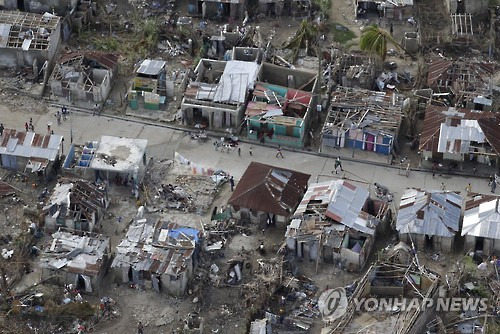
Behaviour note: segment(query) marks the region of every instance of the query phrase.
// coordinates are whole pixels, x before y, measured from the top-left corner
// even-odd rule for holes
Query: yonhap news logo
[[[344,288],[336,288],[334,289],[329,289],[323,292],[320,296],[318,300],[318,307],[324,321],[332,321],[343,316],[346,312],[348,304],[346,293]]]
[[[340,288],[325,290],[320,296],[318,300],[318,307],[324,321],[332,321],[341,317],[345,314],[349,302],[353,303],[355,312],[373,312],[377,311],[386,312],[403,312],[417,310],[424,310],[429,308],[433,308],[438,312],[480,311],[481,312],[487,311],[488,305],[488,298],[462,298],[458,297],[448,298],[439,298],[435,299],[429,298],[376,298],[372,297],[368,298],[354,298],[348,301],[345,290],[346,289]]]

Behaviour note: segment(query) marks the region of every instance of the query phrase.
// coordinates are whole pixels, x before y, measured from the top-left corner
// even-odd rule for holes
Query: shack
[[[463,200],[462,196],[457,193],[450,191],[444,191],[424,190],[412,188],[407,188],[402,197],[397,217],[396,230],[398,231],[400,240],[420,250],[430,250],[446,252],[452,252],[454,248],[454,240],[456,235],[459,230]]]
[[[288,252],[295,256],[318,262],[334,263],[350,270],[360,270],[364,267],[373,245],[377,226],[383,219],[388,209],[388,203],[375,203],[370,198],[367,190],[344,180],[335,180],[311,184],[294,214],[291,223],[288,227],[285,235]],[[372,212],[377,212],[375,216],[369,214],[370,208]]]
[[[446,159],[458,161],[473,161],[479,163],[490,165],[499,159],[500,155],[500,117],[496,114],[492,112],[464,109],[465,108],[442,107],[431,105],[426,109],[423,130],[420,136],[419,149],[424,159],[439,160]]]
[[[170,90],[171,95],[173,96],[173,82],[167,81],[166,70],[167,62],[162,60],[157,60],[145,59],[136,66],[135,75],[127,94],[130,109],[137,110],[141,104],[145,109],[158,110],[165,106],[168,92],[167,85]]]
[[[116,248],[116,256],[111,266],[114,272],[116,283],[122,283],[137,284],[146,288],[152,288],[158,292],[165,292],[177,296],[183,295],[187,290],[188,286],[192,279],[198,262],[197,258],[201,233],[193,228],[178,226],[177,224],[160,221],[155,223],[142,219],[131,223],[125,237]]]
[[[49,241],[40,258],[39,266],[41,267],[41,279],[61,285],[73,284],[77,290],[89,293],[99,293],[99,289],[103,278],[107,270],[110,251],[110,238],[99,234],[86,232],[84,233],[60,229],[51,235],[52,239]]]
[[[386,155],[391,155],[396,145],[403,114],[403,109],[406,102],[403,97],[394,92],[380,92],[340,87],[331,95],[331,103],[322,132],[322,149],[341,148],[349,148],[369,151]]]
[[[54,163],[59,157],[63,137],[59,135],[49,134],[45,135],[32,132],[25,132],[12,129],[4,129],[1,137],[0,148],[1,165],[6,168],[18,170],[25,172],[32,172],[47,176]]]
[[[104,217],[107,208],[109,204],[109,199],[105,183],[97,184],[82,180],[64,180],[61,182],[57,183],[43,210],[45,217],[45,231],[52,232],[57,230],[61,227],[66,227],[73,230],[94,232],[94,228],[99,225]]]
[[[465,204],[465,210],[461,235],[465,237],[465,251],[479,251],[486,255],[500,254],[500,197],[492,194],[472,194]]]
[[[241,178],[228,201],[232,209],[232,215],[244,223],[257,223],[263,225],[276,222],[284,224],[288,223],[289,219],[299,204],[306,190],[310,175],[287,169],[264,164],[256,162],[251,162]]]
[[[306,137],[309,133],[311,123],[319,117],[316,105],[316,96],[317,74],[309,72],[280,67],[272,64],[262,63],[248,104],[245,110],[248,139],[288,146],[304,147]]]
[[[61,55],[61,56],[55,67],[49,80],[52,94],[56,96],[63,97],[62,101],[67,103],[74,102],[86,102],[91,101],[103,104],[106,100],[112,87],[113,80],[116,75],[118,60],[118,55],[116,54],[93,51],[79,52],[81,51],[71,51]]]
[[[259,66],[256,62],[249,62],[236,60],[224,61],[218,61],[206,59],[202,59],[198,64],[194,72],[194,78],[188,85],[181,106],[183,118],[184,122],[189,125],[194,125],[198,124],[202,127],[213,128],[238,128],[242,122],[244,111],[249,89],[253,89],[258,72]]]

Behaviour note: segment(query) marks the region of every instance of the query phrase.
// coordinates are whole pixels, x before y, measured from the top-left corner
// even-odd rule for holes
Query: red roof
[[[288,216],[292,214],[302,199],[308,184],[311,175],[287,169],[272,166],[256,162],[251,162],[227,203],[231,205],[263,212],[272,213],[277,215]]]

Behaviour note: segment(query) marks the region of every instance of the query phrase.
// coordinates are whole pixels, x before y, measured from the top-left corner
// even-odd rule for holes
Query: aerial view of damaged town
[[[0,0],[0,334],[418,334],[500,334],[500,33],[500,0]]]

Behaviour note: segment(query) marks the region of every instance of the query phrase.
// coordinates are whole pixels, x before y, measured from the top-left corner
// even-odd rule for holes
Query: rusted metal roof
[[[483,118],[478,120],[479,125],[481,128],[487,141],[490,145],[497,155],[500,155],[500,116],[495,114],[495,117],[487,118]]]
[[[0,146],[0,154],[32,158],[37,158],[46,159],[50,161],[54,161],[58,154],[63,136],[51,134],[44,135],[31,132],[24,132],[13,129],[4,129]]]
[[[70,51],[62,54],[59,60],[59,64],[63,64],[74,60],[78,60],[84,58],[94,61],[104,67],[108,69],[113,69],[118,62],[119,54],[101,52],[97,51],[88,51],[84,52],[76,51]]]
[[[256,162],[251,162],[242,177],[232,195],[228,201],[231,205],[263,212],[272,213],[277,215],[286,216],[291,215],[301,200],[306,190],[310,175],[292,170],[272,166]]]
[[[461,120],[473,120],[488,119],[496,116],[493,112],[481,111],[476,111],[463,108],[455,108],[436,106],[432,105],[427,108],[425,115],[423,129],[420,138],[419,150],[438,152],[438,145],[440,138],[440,134],[441,124],[446,121],[447,114],[455,113],[455,116],[449,116],[451,119],[451,125],[459,125]]]

